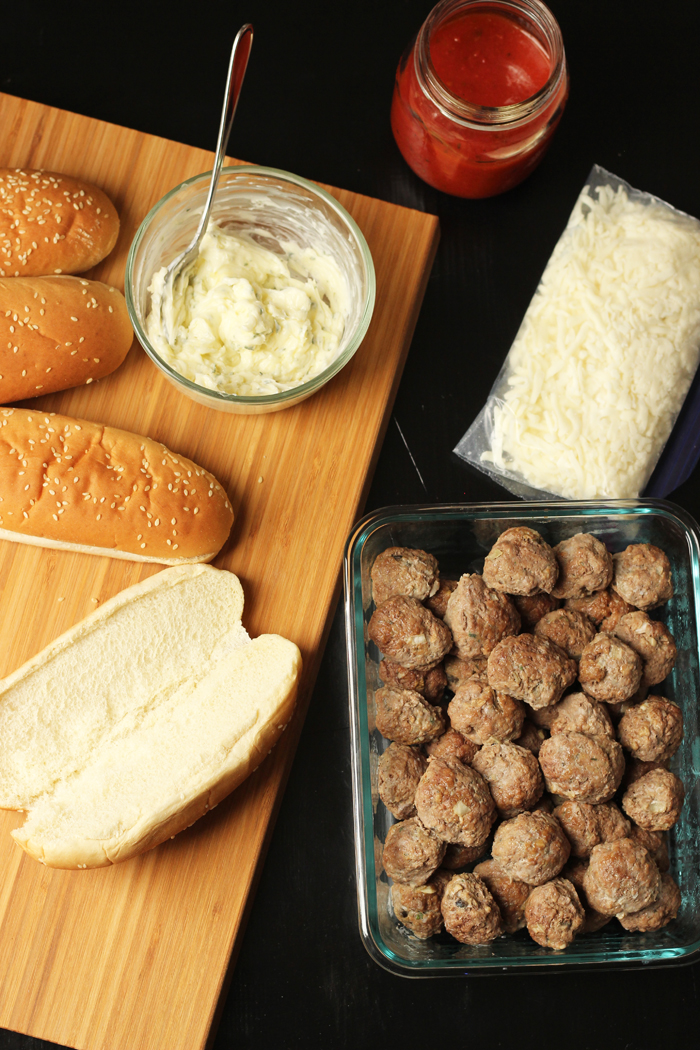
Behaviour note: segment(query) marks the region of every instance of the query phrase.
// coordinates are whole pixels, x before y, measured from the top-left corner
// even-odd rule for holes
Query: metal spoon
[[[195,236],[188,247],[170,263],[166,271],[161,300],[161,323],[163,334],[168,342],[176,328],[174,313],[175,288],[188,278],[190,267],[197,258],[200,244],[206,230],[221,171],[253,40],[253,26],[245,23],[237,34],[232,47],[218,138],[216,156],[207,198]],[[169,299],[169,309],[164,305]]]

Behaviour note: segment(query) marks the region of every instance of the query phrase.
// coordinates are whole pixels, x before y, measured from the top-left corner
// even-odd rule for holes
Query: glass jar
[[[391,114],[392,131],[403,157],[416,174],[431,186],[450,194],[472,199],[500,194],[521,182],[539,164],[560,119],[568,96],[568,75],[561,32],[550,10],[539,0],[440,0],[401,59],[397,71]]]

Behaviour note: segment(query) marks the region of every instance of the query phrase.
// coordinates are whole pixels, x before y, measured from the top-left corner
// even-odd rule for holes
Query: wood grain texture
[[[80,872],[47,871],[18,850],[7,833],[22,821],[20,814],[0,813],[0,1026],[85,1050],[197,1050],[205,1045],[230,962],[234,958],[255,882],[307,708],[338,591],[344,541],[360,511],[396,391],[437,243],[436,218],[327,186],[355,218],[366,237],[377,269],[377,307],[367,336],[351,363],[320,393],[292,409],[266,416],[233,416],[206,409],[184,398],[162,377],[135,342],[120,370],[95,385],[41,398],[31,404],[150,435],[211,470],[227,489],[237,517],[231,537],[215,564],[239,575],[246,594],[245,625],[253,636],[269,630],[294,640],[303,652],[304,670],[297,713],[281,742],[256,773],[214,811],[169,843],[114,868]],[[151,206],[176,183],[212,166],[209,152],[0,94],[0,166],[46,167],[85,178],[104,188],[119,210],[122,224],[116,249],[88,275],[123,287],[126,257],[132,237]],[[0,676],[8,673],[106,599],[161,567],[0,542]]]

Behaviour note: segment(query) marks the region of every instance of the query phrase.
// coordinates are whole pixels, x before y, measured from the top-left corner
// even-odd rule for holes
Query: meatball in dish
[[[655,863],[647,851],[630,837],[604,843],[593,848],[584,878],[584,886],[587,898],[591,906],[603,914],[619,916],[639,911],[655,901],[659,895],[661,884],[661,876]]]
[[[580,533],[561,542],[554,547],[554,552],[558,566],[558,578],[552,592],[555,597],[566,599],[582,598],[609,587],[613,576],[613,565],[612,556],[603,543],[590,533]]]
[[[584,877],[588,867],[588,858],[572,857],[562,871],[561,876],[571,882],[575,888],[580,902],[584,910],[584,924],[579,933],[584,934],[591,933],[600,929],[612,920],[612,915],[604,915],[591,907],[585,892],[584,884]]]
[[[380,663],[378,671],[380,679],[387,685],[402,689],[408,689],[419,693],[432,702],[440,700],[444,693],[447,683],[447,678],[442,664],[411,668],[404,667],[400,664],[388,660],[384,660]]]
[[[441,932],[443,928],[441,905],[444,889],[451,876],[440,869],[423,885],[416,887],[395,882],[391,888],[391,901],[396,918],[419,939],[427,939]]]
[[[448,843],[445,855],[442,864],[443,868],[450,871],[459,871],[483,857],[487,851],[488,840],[480,846],[474,847],[469,847],[454,843]]]
[[[459,942],[470,945],[480,945],[489,943],[503,932],[503,924],[499,908],[483,880],[478,875],[466,873],[454,875],[446,887],[442,900],[442,912],[445,928]]]
[[[421,600],[428,598],[436,593],[439,587],[438,559],[422,550],[399,547],[390,547],[376,557],[371,569],[372,593],[376,606],[397,594]]]
[[[484,745],[475,756],[471,765],[487,782],[500,816],[507,819],[533,808],[543,793],[544,784],[537,758],[527,749],[511,743],[490,743]]]
[[[555,703],[560,699],[565,689],[575,681],[577,671],[575,661],[570,659],[558,646],[546,639],[527,634],[507,638],[497,644],[489,657],[487,669],[489,683],[492,688],[526,702],[535,710]]]
[[[498,693],[483,679],[474,677],[460,685],[447,708],[451,726],[478,745],[499,741],[509,741],[520,735],[525,717],[525,708],[520,701],[504,693]]]
[[[598,700],[615,703],[629,699],[639,690],[642,674],[642,662],[640,656],[621,640],[608,633],[600,633],[585,648],[580,658],[578,673],[580,683],[584,691]]]
[[[623,747],[630,751],[633,756],[641,761],[651,761],[666,762],[677,750],[683,737],[683,718],[681,710],[676,704],[660,696],[649,696],[643,702],[633,707],[624,714],[618,725],[618,737]]]
[[[520,616],[522,631],[530,631],[543,616],[561,606],[562,602],[550,594],[540,592],[533,595],[512,595],[511,599]]]
[[[495,815],[495,804],[485,781],[475,770],[456,759],[431,757],[427,769],[416,790],[415,803],[417,814],[425,825],[431,828],[445,841],[477,848],[487,840]]]
[[[647,850],[655,861],[661,873],[668,872],[670,865],[666,833],[662,832],[650,831],[640,828],[637,824],[632,823],[629,837],[633,838]]]
[[[528,718],[526,718],[523,724],[521,734],[514,741],[518,746],[526,748],[533,753],[533,755],[538,756],[542,744],[547,736],[546,731]]]
[[[382,860],[385,872],[393,881],[418,886],[426,882],[439,867],[445,853],[446,845],[432,830],[425,827],[417,818],[413,817],[393,825],[388,831],[383,849]]]
[[[488,587],[482,577],[477,574],[465,574],[460,579],[456,589],[449,598],[443,622],[450,628],[454,641],[454,654],[463,660],[488,656],[499,641],[506,636],[516,635],[520,629],[520,616],[506,595]]]
[[[647,611],[665,603],[674,595],[670,562],[666,554],[659,548],[650,544],[638,543],[629,545],[625,550],[613,556],[613,575],[612,588],[628,603],[638,609]]]
[[[622,616],[630,612],[634,611],[634,607],[626,602],[612,590],[609,588],[589,596],[578,598],[567,599],[564,604],[565,608],[580,612],[589,617],[599,630],[605,632],[612,632]]]
[[[644,932],[653,931],[663,928],[677,916],[681,903],[681,894],[678,886],[672,877],[667,874],[662,874],[660,892],[655,902],[640,910],[620,917],[621,925],[627,930],[633,932]]]
[[[487,669],[487,657],[470,658],[463,660],[456,656],[448,655],[445,659],[443,664],[447,678],[447,685],[454,693],[462,683],[472,677],[486,677]]]
[[[525,918],[529,935],[541,946],[563,951],[571,943],[584,926],[584,909],[579,900],[575,887],[565,878],[559,877],[533,889],[525,905]]]
[[[476,865],[473,873],[481,878],[492,895],[502,916],[504,932],[509,933],[514,933],[525,926],[525,904],[532,890],[531,886],[506,874],[498,862],[492,859],[488,859]]]
[[[430,597],[424,599],[424,603],[436,617],[443,618],[447,608],[447,604],[451,595],[457,587],[459,581],[452,579],[447,579],[440,577],[438,590]]]
[[[445,733],[426,744],[425,748],[427,755],[445,758],[455,758],[467,765],[469,765],[479,749],[479,745],[466,738],[454,728],[450,728]]]
[[[604,841],[611,841],[628,836],[632,827],[613,803],[605,803],[596,805],[572,800],[567,800],[553,810],[553,814],[559,821],[571,845],[571,852],[573,857],[588,857],[595,846]]]
[[[452,636],[445,623],[437,618],[416,599],[403,596],[395,596],[380,604],[373,613],[368,628],[369,637],[385,657],[407,668],[425,667],[439,663],[452,647]]]
[[[551,736],[543,744],[540,750],[539,761],[549,793],[568,799],[595,804],[609,801],[615,793],[621,781],[624,770],[624,755],[621,747],[616,741],[604,736],[593,737],[577,732],[562,732]]]
[[[642,660],[643,668],[641,688],[650,687],[658,684],[666,678],[673,668],[677,654],[677,648],[670,632],[664,624],[658,621],[651,620],[647,614],[641,611],[635,611],[621,617],[613,633],[638,653]]]
[[[577,732],[592,736],[606,736],[614,740],[615,732],[611,718],[605,705],[581,692],[574,692],[568,694],[557,704],[550,709],[554,716],[549,722],[550,734],[555,735],[562,732]]]
[[[622,808],[629,818],[643,829],[650,831],[665,831],[670,829],[679,819],[684,800],[684,786],[680,778],[670,771],[659,767],[651,771],[639,779],[627,789],[622,799]]]
[[[536,811],[521,814],[500,824],[496,830],[491,854],[507,874],[532,886],[540,885],[557,876],[568,859],[570,852],[570,845],[559,822],[551,815]]]
[[[594,639],[597,632],[594,624],[585,614],[572,610],[562,608],[551,612],[542,617],[534,627],[534,633],[537,637],[546,638],[561,648],[570,659],[579,660],[586,645]]]
[[[441,709],[432,705],[419,694],[410,690],[401,690],[383,686],[375,692],[376,727],[383,736],[391,741],[407,745],[415,745],[425,743],[442,734],[445,730],[445,715]]]
[[[398,820],[404,820],[415,815],[414,797],[418,783],[427,766],[427,759],[418,747],[392,742],[380,757],[378,767],[378,794],[387,809]]]
[[[554,552],[538,532],[526,526],[516,526],[502,533],[484,560],[483,577],[487,587],[513,595],[531,596],[541,591],[551,592],[557,579],[558,568]]]

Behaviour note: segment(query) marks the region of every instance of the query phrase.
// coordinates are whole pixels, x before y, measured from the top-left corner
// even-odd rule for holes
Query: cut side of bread
[[[27,810],[26,822],[12,836],[34,858],[50,866],[65,868],[97,867],[124,860],[154,846],[187,827],[225,797],[257,767],[276,742],[293,713],[301,661],[297,646],[277,635],[263,635],[251,641],[242,626],[243,592],[234,574],[204,565],[169,568],[116,596],[0,683],[0,807]]]

